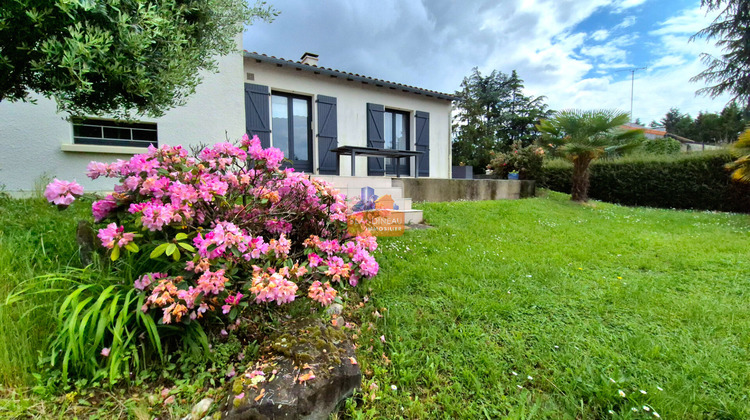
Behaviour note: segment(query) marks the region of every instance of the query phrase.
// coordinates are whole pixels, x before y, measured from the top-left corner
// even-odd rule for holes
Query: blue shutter
[[[385,144],[384,133],[384,106],[382,105],[367,103],[367,146],[375,148],[384,148]],[[368,157],[368,175],[373,176],[381,176],[385,174],[384,158]]]
[[[338,157],[335,152],[330,152],[337,147],[337,99],[333,97],[318,95],[317,100],[318,136],[318,153],[319,163],[318,172],[322,175],[339,175]]]
[[[416,151],[424,152],[419,158],[419,162],[418,175],[421,177],[429,177],[429,169],[430,165],[429,152],[430,139],[429,126],[429,112],[416,111],[415,114],[416,140],[415,138]]]
[[[270,91],[267,86],[245,83],[245,103],[246,125],[246,131],[249,136],[257,135],[260,138],[262,147],[266,148],[270,147],[270,135],[271,131],[270,124],[270,107],[269,102]]]

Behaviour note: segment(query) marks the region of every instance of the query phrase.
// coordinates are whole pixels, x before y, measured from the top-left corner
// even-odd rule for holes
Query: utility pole
[[[627,71],[631,72],[631,100],[630,115],[630,119],[632,123],[634,121],[633,114],[633,109],[634,87],[634,75],[636,71],[640,70],[644,70],[647,68],[645,67],[641,67],[639,68],[635,68],[627,70],[621,70],[618,72]]]

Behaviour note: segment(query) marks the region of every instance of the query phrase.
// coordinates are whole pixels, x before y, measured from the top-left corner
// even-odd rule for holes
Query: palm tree
[[[542,134],[542,145],[550,150],[555,154],[573,162],[573,170],[571,200],[581,202],[588,201],[589,175],[589,166],[592,161],[606,155],[615,155],[623,153],[639,145],[644,138],[642,130],[629,130],[621,127],[629,121],[629,114],[613,110],[564,110],[556,113],[552,118],[541,121],[537,128]]]
[[[733,162],[726,165],[728,168],[733,170],[732,179],[742,182],[750,183],[750,128],[749,128],[742,133],[741,133],[737,141],[731,147],[732,153],[739,158]]]

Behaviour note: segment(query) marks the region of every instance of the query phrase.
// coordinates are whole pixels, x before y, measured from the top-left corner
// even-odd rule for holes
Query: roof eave
[[[254,59],[259,62],[265,62],[297,69],[310,72],[353,81],[358,81],[367,84],[371,84],[378,87],[386,87],[395,90],[423,95],[429,97],[450,101],[459,99],[454,96],[439,92],[422,89],[415,87],[373,78],[365,76],[345,72],[323,67],[309,65],[265,55],[244,51],[244,57]]]

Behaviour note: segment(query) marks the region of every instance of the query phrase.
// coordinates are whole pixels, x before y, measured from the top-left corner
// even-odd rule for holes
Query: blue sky
[[[704,85],[688,81],[703,69],[698,57],[701,52],[717,54],[716,46],[700,40],[689,44],[688,38],[713,20],[700,9],[700,0],[503,0],[423,0],[356,0],[271,0],[281,14],[272,24],[257,23],[247,28],[243,38],[244,49],[296,60],[307,50],[320,55],[320,65],[435,90],[451,93],[459,89],[462,79],[476,66],[484,73],[495,69],[508,73],[515,69],[526,83],[526,93],[545,96],[552,109],[579,108],[616,108],[629,112],[631,87],[629,68],[648,67],[636,72],[634,95],[634,115],[646,123],[663,117],[671,106],[695,115],[700,111],[720,111],[728,98],[711,99],[694,95]]]

